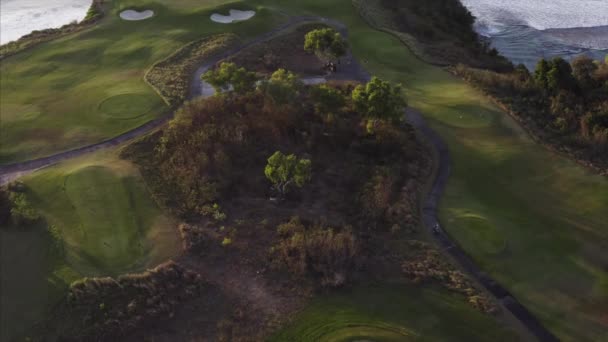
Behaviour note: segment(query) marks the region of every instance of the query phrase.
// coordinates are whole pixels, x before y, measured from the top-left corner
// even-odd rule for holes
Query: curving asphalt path
[[[446,250],[465,270],[481,284],[508,310],[519,320],[528,331],[542,342],[555,342],[559,340],[539,322],[537,318],[531,313],[508,291],[480,269],[464,251],[452,239],[443,229],[434,227],[439,227],[439,221],[437,216],[438,205],[449,178],[451,161],[448,147],[438,134],[430,128],[419,111],[409,107],[405,113],[406,120],[437,150],[438,158],[438,170],[431,189],[426,198],[422,210],[422,217],[425,225],[440,246]],[[0,166],[0,185],[3,185],[24,175],[48,166],[102,149],[115,146],[145,134],[165,124],[172,116],[172,114],[152,121],[123,134],[99,143],[60,153],[51,156],[14,164]],[[195,72],[192,78],[189,100],[201,96],[205,97],[213,94],[212,88],[200,80],[201,75],[221,60],[238,53],[243,50],[254,45],[271,39],[277,35],[293,27],[306,22],[321,22],[331,26],[340,32],[344,37],[348,37],[347,27],[339,21],[316,16],[291,17],[288,22],[239,46],[215,56],[199,67]],[[329,78],[333,79],[344,79],[357,80],[365,82],[371,78],[369,74],[350,53],[343,59],[338,72]]]

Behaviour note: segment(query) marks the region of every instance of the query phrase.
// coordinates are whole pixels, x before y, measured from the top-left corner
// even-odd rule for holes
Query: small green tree
[[[537,64],[535,69],[534,78],[537,84],[541,89],[545,90],[548,88],[547,77],[550,68],[549,64],[545,59],[541,59]]]
[[[243,94],[255,89],[256,83],[258,79],[255,73],[247,70],[243,67],[237,67],[236,63],[222,62],[218,68],[208,71],[201,76],[201,79],[210,84],[215,89],[217,94],[228,91],[232,88],[236,94]]]
[[[304,49],[308,52],[315,53],[320,58],[327,61],[333,59],[338,59],[346,54],[348,44],[343,38],[340,33],[330,28],[324,28],[322,29],[316,29],[309,32],[305,35]]]
[[[285,104],[294,101],[302,88],[303,84],[300,80],[298,76],[291,72],[284,69],[279,69],[273,73],[269,79],[263,82],[262,87],[266,95],[276,103],[281,104]]]
[[[565,90],[573,90],[576,86],[576,81],[572,73],[572,69],[569,63],[562,58],[556,56],[550,63],[550,68],[547,74],[547,84],[548,88],[554,91]]]
[[[403,110],[407,105],[401,85],[391,85],[389,81],[384,81],[374,76],[365,86],[359,85],[352,91],[352,99],[357,110],[368,119],[368,129],[375,120],[385,120],[393,122],[400,121],[403,117]]]
[[[278,151],[270,157],[264,171],[266,177],[272,182],[275,189],[283,196],[288,193],[290,187],[294,185],[300,188],[311,179],[311,161],[307,159],[298,159],[294,154],[286,155]]]
[[[345,106],[346,102],[345,96],[338,90],[332,87],[325,84],[322,84],[317,86],[311,87],[310,94],[315,104],[315,111],[320,115],[326,115],[328,118],[334,116],[341,108]]]
[[[593,77],[598,67],[594,60],[589,57],[585,55],[581,55],[572,60],[571,64],[572,68],[572,74],[577,81],[581,89],[585,90],[590,89],[595,87],[595,81]]]

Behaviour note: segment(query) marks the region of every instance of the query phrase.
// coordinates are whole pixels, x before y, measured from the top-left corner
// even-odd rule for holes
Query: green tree
[[[387,81],[384,81],[374,76],[365,86],[359,85],[352,91],[352,99],[357,110],[369,120],[367,124],[371,124],[376,120],[384,120],[393,122],[400,121],[403,117],[403,109],[408,105],[403,94],[402,86],[400,84],[394,85]]]
[[[300,188],[311,179],[311,161],[307,159],[298,159],[294,154],[286,155],[278,151],[270,157],[264,171],[266,177],[272,182],[274,187],[281,195],[285,195],[290,189],[294,185]]]
[[[325,84],[320,84],[322,85],[315,86],[310,89],[310,93],[313,100],[315,104],[315,111],[320,115],[325,115],[329,118],[337,114],[340,109],[345,106],[346,102],[345,96],[338,90]]]
[[[572,90],[576,88],[576,81],[572,74],[572,69],[569,63],[560,57],[555,57],[550,63],[550,69],[547,74],[547,84],[548,88],[554,91],[563,90]]]
[[[281,104],[289,103],[295,100],[303,86],[303,84],[300,80],[297,75],[284,69],[279,69],[273,73],[269,79],[263,82],[262,86],[266,95],[276,103]]]
[[[323,28],[310,31],[305,36],[304,49],[308,52],[315,53],[320,58],[324,60],[338,59],[346,54],[347,48],[347,43],[343,38],[340,33],[333,29],[329,28]]]
[[[598,67],[594,60],[587,56],[581,55],[572,60],[571,64],[572,68],[572,74],[577,81],[579,86],[584,90],[590,89],[595,87],[595,82],[593,76]]]
[[[540,59],[536,66],[534,77],[534,78],[538,86],[543,89],[548,89],[547,75],[549,71],[550,67],[548,62],[544,59]]]
[[[201,76],[201,79],[213,86],[217,94],[228,91],[232,88],[236,94],[243,94],[255,89],[256,83],[258,79],[255,73],[247,70],[243,67],[237,67],[236,64],[227,62],[222,62],[218,68],[208,71]]]

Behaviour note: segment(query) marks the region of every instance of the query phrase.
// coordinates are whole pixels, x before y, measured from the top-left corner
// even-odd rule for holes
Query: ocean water
[[[92,0],[0,0],[0,44],[5,44],[33,31],[48,28],[56,28],[69,23],[75,20],[79,21],[84,18]]]
[[[532,70],[538,59],[560,56],[569,59],[581,54],[585,54],[596,59],[603,59],[608,53],[608,0],[461,0],[477,19],[475,26],[478,33],[488,38],[493,46],[503,55],[517,64],[522,63]]]

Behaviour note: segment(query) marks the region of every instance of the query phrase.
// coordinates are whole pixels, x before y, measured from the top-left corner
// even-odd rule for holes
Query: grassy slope
[[[294,322],[271,337],[269,341],[308,341],[330,342],[368,340],[382,342],[423,341],[512,341],[516,338],[495,322],[464,303],[461,297],[428,287],[408,286],[400,286],[362,287],[350,291],[346,290],[337,295],[319,297],[308,307],[296,316]]]
[[[153,63],[167,56],[181,46],[191,41],[213,33],[233,31],[245,38],[257,35],[275,26],[282,17],[267,10],[258,9],[258,14],[252,20],[232,25],[211,23],[209,6],[229,2],[220,0],[197,1],[188,0],[155,2],[151,0],[120,0],[113,2],[109,13],[95,28],[41,45],[0,62],[0,111],[2,115],[0,142],[0,164],[30,159],[97,142],[117,135],[140,125],[165,113],[167,109],[163,102],[143,80],[144,73]],[[156,16],[144,21],[123,21],[118,16],[120,10],[132,6],[154,9]],[[251,7],[241,2],[229,6],[241,8]]]
[[[534,144],[505,113],[500,111],[478,92],[442,70],[420,62],[394,37],[370,29],[357,17],[348,0],[321,1],[310,0],[305,2],[271,1],[299,12],[304,10],[339,19],[348,24],[351,34],[350,41],[357,56],[368,61],[367,69],[384,78],[404,83],[412,105],[423,110],[432,125],[447,141],[453,156],[452,174],[441,208],[441,217],[447,229],[475,259],[480,265],[508,287],[564,341],[593,341],[608,339],[608,289],[607,254],[603,253],[608,245],[608,180],[592,174],[567,159],[557,156]]]
[[[174,223],[162,213],[150,197],[135,165],[117,159],[112,152],[76,160],[38,172],[23,180],[30,190],[28,197],[34,206],[38,208],[50,224],[59,229],[66,255],[59,256],[50,252],[49,247],[53,242],[43,227],[30,227],[26,232],[2,231],[2,325],[6,334],[11,335],[44,316],[46,310],[58,300],[72,281],[83,276],[114,275],[155,265],[175,255],[180,246]]]

